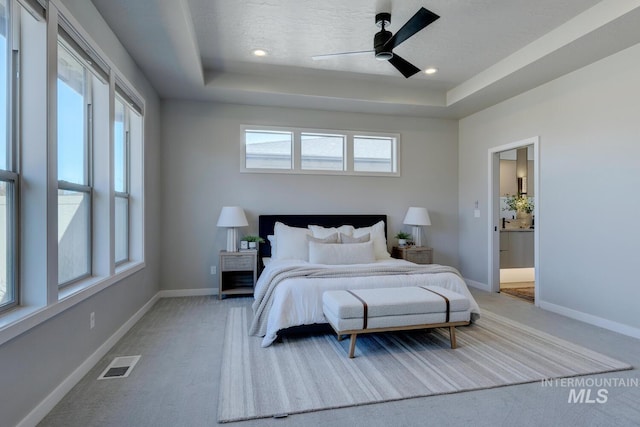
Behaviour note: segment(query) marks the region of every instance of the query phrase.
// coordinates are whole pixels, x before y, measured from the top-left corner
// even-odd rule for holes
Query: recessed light
[[[267,51],[262,49],[254,49],[252,52],[253,55],[255,56],[262,57],[267,56]]]
[[[434,74],[438,72],[438,69],[434,67],[430,67],[426,69],[425,68],[425,73],[429,75],[430,75]]]

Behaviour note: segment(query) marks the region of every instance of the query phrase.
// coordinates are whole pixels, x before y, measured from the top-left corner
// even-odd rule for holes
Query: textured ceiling
[[[91,0],[162,97],[212,100],[227,102],[423,116],[461,117],[532,88],[627,47],[640,42],[640,0],[376,0]],[[431,76],[420,73],[406,80],[387,61],[376,61],[373,55],[340,57],[319,61],[311,60],[312,55],[371,49],[373,36],[378,30],[374,21],[375,12],[388,10],[392,15],[389,31],[396,32],[422,6],[442,17],[396,48],[394,52],[421,68],[436,66],[440,72]],[[250,53],[255,47],[267,50],[269,55],[260,59]]]
[[[374,34],[380,30],[375,26],[376,2],[369,0],[244,0],[230,1],[188,0],[191,10],[198,43],[204,68],[237,70],[258,63],[391,76],[404,79],[387,61],[376,61],[373,55],[342,57],[319,61],[311,60],[312,55],[338,52],[372,50]],[[397,0],[391,4],[392,22],[387,29],[394,33],[421,7],[425,7],[442,17],[393,50],[423,70],[430,65],[439,68],[440,72],[434,76],[419,74],[411,78],[444,83],[448,89],[466,80],[597,3],[600,0],[466,0],[462,1],[440,0]],[[254,48],[265,48],[270,54],[264,58],[256,58],[250,54]]]

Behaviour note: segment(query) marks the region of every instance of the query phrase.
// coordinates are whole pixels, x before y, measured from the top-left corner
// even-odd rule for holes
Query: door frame
[[[535,218],[534,239],[535,305],[540,306],[539,296],[541,285],[539,274],[540,270],[539,244],[540,220],[540,163],[539,159],[540,137],[536,136],[488,149],[488,268],[488,282],[491,292],[500,292],[500,268],[499,264],[500,236],[500,152],[529,146],[533,146],[535,202],[533,214]]]

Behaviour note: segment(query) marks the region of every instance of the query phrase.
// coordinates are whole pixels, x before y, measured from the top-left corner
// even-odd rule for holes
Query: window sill
[[[76,284],[60,289],[58,301],[48,306],[21,306],[0,315],[0,345],[45,322],[55,316],[87,299],[112,285],[141,270],[145,267],[145,262],[130,262],[120,266],[112,277],[91,277]]]

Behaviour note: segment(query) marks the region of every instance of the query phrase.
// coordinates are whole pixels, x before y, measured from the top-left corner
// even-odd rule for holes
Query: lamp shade
[[[405,217],[403,223],[407,225],[422,226],[431,225],[430,217],[426,208],[422,207],[409,207]]]
[[[233,206],[228,206],[222,208],[217,224],[218,227],[242,227],[249,226],[244,212],[241,207]]]

